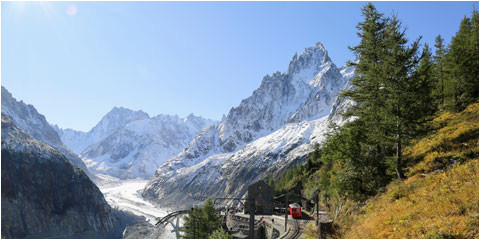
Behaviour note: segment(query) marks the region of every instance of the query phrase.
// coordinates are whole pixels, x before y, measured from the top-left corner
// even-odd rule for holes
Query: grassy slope
[[[350,238],[479,238],[479,178],[478,171],[479,167],[478,156],[479,152],[478,145],[478,103],[470,105],[465,111],[456,114],[448,113],[443,113],[434,120],[435,129],[429,136],[415,142],[410,148],[406,149],[406,158],[409,159],[408,179],[404,181],[396,181],[390,184],[384,193],[377,196],[356,212],[361,214],[353,217],[350,227],[343,227],[343,237]]]

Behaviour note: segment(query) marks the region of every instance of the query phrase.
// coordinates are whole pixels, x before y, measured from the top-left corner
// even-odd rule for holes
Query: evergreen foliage
[[[445,56],[446,104],[449,110],[461,111],[462,110],[471,103],[478,101],[479,76],[478,67],[479,52],[478,45],[479,45],[478,18],[478,11],[474,10],[470,19],[466,15],[461,22],[459,30],[452,39]]]
[[[188,213],[184,218],[184,227],[182,230],[183,233],[182,238],[193,239],[205,239],[209,237],[212,233],[221,227],[221,218],[217,214],[214,205],[213,201],[209,198],[204,203],[203,207],[195,207],[191,210]]]
[[[435,67],[435,73],[438,80],[437,87],[435,91],[436,100],[437,99],[441,100],[435,104],[440,104],[440,108],[444,108],[445,106],[445,88],[444,69],[444,65],[446,50],[444,43],[444,39],[439,35],[435,38],[435,43],[434,47],[436,48],[435,53],[434,59]]]
[[[303,189],[303,186],[307,180],[307,177],[316,171],[320,169],[322,162],[320,161],[321,151],[319,144],[314,144],[314,150],[306,160],[304,164],[297,164],[289,169],[287,169],[285,173],[278,181],[274,181],[272,176],[269,177],[268,184],[273,187],[275,195],[280,195],[285,193],[290,192],[295,188],[299,187]]]
[[[359,119],[340,128],[336,127],[329,135],[324,143],[323,152],[321,159],[323,166],[319,173],[319,182],[322,195],[326,195],[331,196],[336,195],[361,201],[372,195],[376,194],[379,189],[387,184],[390,178],[386,173],[387,163],[383,160],[378,158],[378,152],[375,142],[369,142],[364,140],[367,139],[366,132],[361,130],[365,127],[365,122]]]
[[[233,236],[221,228],[220,228],[211,233],[208,238],[211,239],[233,239]]]
[[[404,144],[421,133],[424,125],[435,109],[431,103],[433,99],[431,94],[434,80],[428,46],[422,55],[418,56],[420,38],[408,46],[404,28],[396,15],[386,19],[370,2],[362,10],[364,21],[358,25],[359,31],[358,35],[362,38],[360,44],[350,49],[354,52],[358,62],[351,64],[356,66],[357,76],[352,80],[353,89],[343,93],[343,96],[351,97],[357,104],[350,114],[359,118],[362,122],[361,126],[365,136],[364,142],[376,148],[376,154],[371,155],[374,161],[365,161],[365,165],[374,162],[382,162],[386,159],[391,158],[391,148],[395,146],[395,170],[398,178],[404,178],[402,159],[402,148]],[[355,124],[348,126],[355,128]]]

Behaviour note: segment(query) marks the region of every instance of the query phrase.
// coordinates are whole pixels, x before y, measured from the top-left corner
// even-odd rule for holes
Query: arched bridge
[[[158,218],[155,220],[159,221],[154,225],[157,226],[162,225],[166,225],[169,221],[169,219],[176,217],[180,215],[186,214],[189,210],[181,210],[177,211],[170,213],[167,215],[161,218]]]

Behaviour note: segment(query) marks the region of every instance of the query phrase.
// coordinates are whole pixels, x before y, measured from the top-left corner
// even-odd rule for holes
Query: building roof
[[[299,204],[295,203],[291,204],[288,206],[291,208],[301,208],[301,206]]]

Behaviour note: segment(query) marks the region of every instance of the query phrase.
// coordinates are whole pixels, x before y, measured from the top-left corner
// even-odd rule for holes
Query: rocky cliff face
[[[1,215],[2,237],[11,238],[44,238],[48,237],[63,238],[78,238],[87,237],[96,238],[109,237],[108,233],[115,227],[115,219],[112,210],[105,200],[101,192],[82,170],[71,165],[67,158],[55,149],[31,137],[19,128],[15,124],[8,116],[2,113],[1,120],[2,131],[1,136],[1,192],[2,198],[1,205]]]
[[[23,103],[23,101],[17,101],[7,89],[2,86],[1,89],[1,112],[8,116],[19,128],[33,138],[49,145],[57,150],[61,153],[73,164],[79,167],[87,173],[89,173],[86,166],[80,158],[63,144],[55,129],[50,125],[42,114],[38,113],[34,106]]]
[[[337,95],[342,89],[347,88],[354,74],[353,68],[339,68],[332,62],[322,44],[318,42],[315,46],[307,48],[300,56],[295,55],[285,73],[278,72],[264,78],[259,88],[248,98],[244,100],[236,107],[231,109],[226,118],[219,124],[203,130],[182,152],[165,162],[157,171],[154,178],[147,185],[143,193],[145,197],[167,203],[189,203],[209,197],[226,196],[242,196],[250,184],[269,175],[277,172],[296,161],[302,161],[313,149],[312,144],[323,141],[330,121],[335,121],[341,124],[345,121],[338,113],[348,107],[348,100],[338,99]]]

